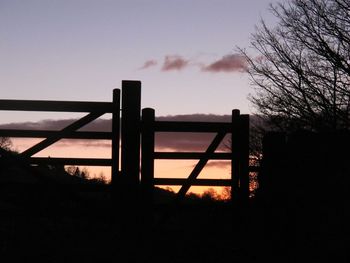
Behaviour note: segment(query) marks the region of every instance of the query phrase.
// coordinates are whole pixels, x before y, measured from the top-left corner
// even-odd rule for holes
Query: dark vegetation
[[[122,207],[112,202],[110,185],[103,180],[86,178],[81,169],[66,169],[62,166],[45,166],[27,167],[11,161],[3,155],[0,158],[0,258],[1,262],[25,262],[32,260],[39,262],[110,262],[111,260],[121,262],[164,262],[174,262],[201,261],[209,259],[216,262],[224,262],[223,258],[241,257],[238,243],[232,246],[232,209],[228,203],[216,201],[208,192],[203,198],[193,194],[184,199],[181,205],[174,202],[176,193],[156,187],[154,196],[155,204],[151,219],[142,214],[142,208],[129,208],[124,211]]]
[[[255,196],[263,219],[255,225],[262,235],[257,237],[266,245],[257,247],[268,259],[275,258],[278,262],[285,258],[292,262],[348,262],[349,241],[349,207],[348,196],[350,184],[349,178],[350,172],[348,162],[350,156],[348,150],[350,146],[350,133],[342,131],[318,133],[307,131],[299,131],[288,135],[276,132],[267,134],[264,139],[264,154],[259,175],[260,188]]]
[[[82,171],[73,168],[69,174],[61,167],[44,166],[32,167],[22,167],[15,163],[4,163],[4,159],[1,155],[0,188],[0,228],[1,262],[25,262],[32,259],[38,262],[108,262],[112,261],[131,262],[186,262],[190,261],[239,262],[346,262],[349,231],[347,224],[349,213],[347,193],[349,192],[349,169],[347,160],[349,159],[350,135],[344,131],[335,134],[307,132],[303,131],[287,136],[282,133],[271,133],[264,137],[264,154],[258,179],[260,186],[247,204],[214,200],[210,191],[201,197],[190,195],[181,202],[175,202],[176,198],[174,192],[156,187],[154,197],[155,204],[151,213],[142,204],[142,199],[126,207],[119,202],[112,202],[110,185],[102,181],[83,178]]]

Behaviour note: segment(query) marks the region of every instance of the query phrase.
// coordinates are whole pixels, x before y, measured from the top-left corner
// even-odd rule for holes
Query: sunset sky
[[[136,0],[0,0],[0,99],[78,100],[89,101],[111,101],[113,88],[120,88],[122,80],[140,80],[142,84],[142,107],[155,107],[157,116],[205,114],[228,115],[234,107],[240,109],[242,113],[250,113],[252,110],[247,99],[248,92],[252,92],[245,69],[244,60],[238,55],[236,46],[249,49],[250,36],[262,17],[271,25],[275,22],[268,10],[269,3],[276,3],[278,0]],[[70,119],[82,115],[66,114],[0,112],[0,124],[19,122],[36,122],[44,119],[49,120]],[[110,154],[100,145],[93,152],[100,156]],[[16,148],[24,148],[24,142],[18,139]],[[84,145],[75,148],[88,146]]]

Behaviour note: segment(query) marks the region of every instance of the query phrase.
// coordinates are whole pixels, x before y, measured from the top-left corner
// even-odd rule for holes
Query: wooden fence
[[[58,131],[48,130],[29,130],[7,129],[0,129],[0,137],[27,138],[43,138],[45,139],[26,150],[20,153],[16,158],[23,163],[30,165],[46,164],[47,165],[78,165],[101,166],[111,166],[112,170],[112,181],[118,175],[119,165],[119,143],[120,109],[120,90],[116,88],[113,92],[113,102],[93,102],[71,101],[50,101],[28,100],[0,100],[0,110],[5,111],[22,111],[57,112],[72,112],[76,113],[87,112],[88,114],[64,128]],[[78,139],[101,140],[112,140],[111,159],[93,158],[65,158],[43,157],[32,157],[37,153],[62,139]],[[78,131],[78,130],[106,113],[112,113],[112,131],[108,132],[86,131]]]
[[[183,198],[191,186],[231,186],[233,198],[239,198],[248,199],[249,195],[249,115],[240,115],[239,110],[232,110],[232,122],[228,123],[210,122],[201,122],[155,121],[155,112],[152,108],[147,108],[142,110],[142,140],[141,147],[142,151],[141,174],[141,184],[146,193],[146,198],[152,198],[153,185],[180,185],[181,187],[177,195],[179,198]],[[205,152],[155,152],[155,134],[158,132],[178,132],[201,133],[215,133],[215,136]],[[187,178],[154,178],[154,161],[157,159],[180,160],[199,160]],[[231,179],[197,179],[198,176],[209,160],[227,160],[231,161]],[[227,134],[232,134],[231,144],[230,146],[231,150],[229,153],[215,152]]]
[[[64,128],[58,131],[40,130],[24,130],[4,129],[0,130],[0,136],[5,137],[40,138],[46,138],[18,155],[19,160],[32,164],[86,165],[93,166],[111,166],[112,189],[116,197],[124,199],[125,195],[136,196],[140,185],[145,198],[151,201],[154,185],[181,185],[178,196],[183,197],[192,185],[211,186],[232,186],[232,197],[247,200],[249,196],[249,115],[241,115],[239,110],[232,110],[232,121],[228,123],[202,122],[168,122],[155,120],[155,113],[153,109],[146,108],[141,111],[141,81],[122,81],[122,95],[119,89],[113,90],[113,102],[54,101],[22,100],[0,100],[0,111],[34,111],[57,112],[87,112],[87,115]],[[111,159],[91,158],[58,158],[32,157],[37,153],[62,139],[78,139],[111,140]],[[155,136],[156,132],[175,132],[216,133],[215,137],[205,152],[201,153],[195,152],[155,152]],[[173,178],[154,178],[154,163],[155,159],[195,159],[199,160],[187,179]],[[198,175],[210,159],[231,161],[231,179],[197,179]],[[112,131],[108,132],[86,131],[77,130],[107,113],[112,113]],[[231,153],[216,153],[215,151],[227,133],[232,134],[231,145]],[[121,143],[121,156],[118,155]],[[119,159],[122,167],[119,170]]]

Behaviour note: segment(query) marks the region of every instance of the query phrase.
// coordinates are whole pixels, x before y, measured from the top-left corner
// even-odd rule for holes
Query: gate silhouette
[[[148,108],[143,109],[141,114],[141,81],[122,81],[122,92],[118,89],[113,89],[113,102],[54,101],[26,100],[0,100],[0,111],[35,111],[58,112],[87,112],[87,115],[64,128],[58,131],[44,130],[26,130],[0,129],[0,136],[5,137],[38,138],[45,138],[45,139],[19,154],[16,158],[20,161],[30,165],[47,164],[103,166],[111,166],[112,194],[117,197],[128,194],[137,196],[140,188],[145,200],[152,202],[153,190],[155,185],[181,185],[178,198],[183,198],[188,190],[192,185],[211,186],[231,186],[232,200],[247,200],[249,196],[249,115],[241,115],[239,110],[232,110],[232,121],[227,123],[205,122],[174,122],[156,121],[155,116],[155,110]],[[32,157],[37,153],[62,139],[111,140],[111,158],[107,159],[97,158],[68,158]],[[155,136],[157,132],[217,133],[215,137],[205,152],[155,152]],[[182,160],[189,159],[198,161],[188,178],[154,178],[154,163],[155,159],[173,159]],[[196,179],[208,161],[213,160],[231,160],[231,179]],[[112,128],[111,132],[89,131],[79,131],[77,130],[107,113],[112,113]],[[231,143],[231,153],[216,153],[215,151],[227,133],[232,134]],[[7,155],[3,150],[0,155]],[[118,153],[121,146],[121,154]]]

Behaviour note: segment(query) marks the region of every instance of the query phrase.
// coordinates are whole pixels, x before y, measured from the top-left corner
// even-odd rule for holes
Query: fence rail
[[[32,157],[30,158],[30,162],[31,164],[35,164],[60,165],[74,165],[99,166],[111,166],[112,162],[112,160],[111,159],[103,158],[66,158],[46,157]]]
[[[158,132],[185,132],[204,133],[231,132],[232,127],[230,123],[214,122],[192,122],[176,121],[170,122],[172,121],[154,121],[153,124],[154,130]]]
[[[55,137],[59,137],[63,139],[92,139],[107,140],[111,140],[113,136],[112,132],[104,132],[82,131],[75,131],[71,133],[67,134],[62,134],[62,132],[60,131],[44,130],[29,130],[9,129],[4,129],[0,130],[0,137],[26,138],[40,138]]]
[[[4,100],[0,100],[0,110],[17,111],[39,111],[56,112],[98,112],[113,113],[114,107],[115,105],[111,102],[99,102],[77,101],[60,101],[38,100],[6,100],[2,99]]]
[[[232,184],[231,179],[197,179],[192,182],[191,183],[192,186],[231,186]],[[188,178],[154,178],[153,181],[154,185],[183,185],[187,182]]]
[[[200,152],[154,152],[153,156],[155,160],[156,159],[171,159],[175,160],[192,159],[201,159],[205,158],[213,160],[231,160],[231,153],[209,153],[211,154]]]

